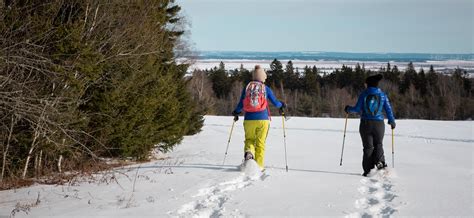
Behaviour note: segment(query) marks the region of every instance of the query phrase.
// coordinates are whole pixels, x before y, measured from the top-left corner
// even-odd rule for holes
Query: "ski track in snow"
[[[230,198],[230,194],[234,191],[243,189],[253,184],[254,181],[264,181],[269,175],[259,172],[251,172],[255,169],[243,169],[239,176],[233,179],[215,184],[198,190],[197,193],[191,198],[200,198],[196,200],[183,205],[175,212],[168,213],[173,216],[176,215],[180,217],[218,217],[227,216],[224,214],[226,211],[224,205]],[[232,211],[232,216],[243,216],[245,215],[237,211]]]
[[[389,176],[390,171],[386,170],[381,170],[374,173],[369,174],[369,177],[365,177],[360,180],[361,185],[358,189],[358,191],[363,197],[358,199],[354,202],[354,206],[357,211],[346,216],[347,218],[358,217],[389,217],[396,212],[396,205],[393,204],[392,200],[398,196],[392,191],[393,183],[389,180],[390,174]]]

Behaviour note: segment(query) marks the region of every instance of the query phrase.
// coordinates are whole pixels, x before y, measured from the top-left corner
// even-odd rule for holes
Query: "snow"
[[[15,213],[15,217],[36,217],[47,216],[70,217],[130,217],[163,216],[198,217],[231,216],[330,216],[347,217],[394,216],[473,216],[473,141],[473,121],[447,121],[399,120],[395,132],[395,168],[392,168],[391,141],[391,131],[387,124],[384,145],[388,169],[379,171],[373,170],[367,178],[361,176],[362,145],[358,131],[359,119],[349,119],[344,153],[343,166],[339,165],[344,123],[344,119],[326,118],[302,118],[294,117],[284,123],[287,129],[287,149],[289,172],[286,172],[281,117],[273,117],[267,141],[266,158],[266,169],[262,174],[252,162],[242,169],[244,131],[241,120],[237,121],[231,140],[225,165],[222,164],[233,117],[207,116],[202,133],[188,137],[172,152],[168,154],[168,158],[116,169],[112,172],[94,175],[94,183],[84,178],[72,184],[60,185],[35,185],[31,187],[0,192],[0,217],[8,217],[16,206],[30,207],[28,214],[21,209]],[[35,204],[39,195],[39,204]]]
[[[376,71],[383,67],[387,67],[387,62],[371,61],[361,61],[341,60],[337,61],[327,60],[292,60],[294,68],[299,68],[300,72],[303,72],[304,67],[307,66],[311,67],[316,66],[321,72],[331,72],[336,69],[340,69],[343,65],[354,68],[358,64],[364,64],[366,69]],[[197,69],[211,69],[215,67],[218,67],[221,61],[224,63],[227,70],[239,69],[242,65],[244,69],[252,70],[255,65],[261,65],[264,69],[269,70],[272,60],[261,60],[239,59],[228,59],[224,60],[214,59],[201,59],[194,61],[196,62],[189,67],[189,71],[193,71]],[[427,72],[432,64],[435,70],[444,72],[452,70],[458,67],[470,72],[474,71],[474,61],[456,60],[446,60],[444,61],[413,62],[415,69],[419,71],[421,67]],[[399,70],[405,70],[409,62],[395,62],[391,61],[392,68],[395,64]],[[280,60],[285,67],[289,60]]]

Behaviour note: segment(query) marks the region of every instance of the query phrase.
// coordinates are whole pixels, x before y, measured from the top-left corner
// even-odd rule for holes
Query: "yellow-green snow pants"
[[[265,142],[268,134],[269,126],[269,120],[244,120],[245,139],[245,143],[244,152],[251,152],[253,155],[255,160],[262,170],[264,166]]]

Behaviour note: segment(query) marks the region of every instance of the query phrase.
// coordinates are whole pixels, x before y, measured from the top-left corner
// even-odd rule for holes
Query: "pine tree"
[[[289,75],[291,75],[295,73],[294,70],[293,64],[291,60],[289,61],[288,62],[286,66],[286,69],[285,73]]]
[[[365,77],[366,77],[364,69],[361,67],[359,63],[357,63],[354,70],[352,80],[352,88],[354,92],[354,93],[358,93],[364,89],[365,88],[364,83],[365,85]]]
[[[399,74],[398,69],[395,65],[393,68],[390,64],[391,63],[387,63],[387,66],[386,71],[383,72],[384,78],[384,79],[392,82],[396,84],[400,83],[399,82]]]
[[[304,89],[306,92],[308,94],[312,96],[318,96],[320,93],[320,85],[318,79],[317,72],[317,68],[316,70],[312,70],[310,67],[306,66],[305,65],[304,72],[303,80],[304,82]]]
[[[270,66],[270,70],[268,73],[269,81],[270,85],[280,88],[283,84],[283,78],[284,74],[283,67],[281,63],[281,62],[276,59],[275,59],[271,62]]]
[[[218,98],[225,98],[230,93],[231,89],[231,79],[229,78],[225,69],[225,64],[221,61],[219,65],[219,68],[216,68],[210,71],[209,76],[212,82],[212,87],[214,92]]]
[[[435,87],[437,84],[438,80],[438,76],[435,71],[433,65],[431,65],[428,73],[427,76],[428,83],[431,87]]]
[[[293,90],[300,88],[300,83],[298,74],[296,73],[291,60],[287,62],[286,69],[284,72],[283,78],[284,83],[284,87],[288,89]]]
[[[416,76],[415,87],[418,91],[419,90],[422,96],[425,96],[427,91],[427,84],[428,84],[423,68],[421,68],[419,72],[417,78]]]
[[[399,89],[400,89],[400,93],[404,94],[410,87],[414,82],[416,79],[416,71],[414,67],[412,62],[411,62],[407,65],[407,69],[406,69],[401,82]]]
[[[225,71],[225,65],[222,60],[219,64],[218,70],[226,72]]]
[[[115,10],[116,16],[109,16],[110,22],[114,23],[121,19],[124,23],[125,38],[120,43],[128,43],[131,49],[144,44],[143,55],[122,59],[111,59],[102,73],[104,79],[101,83],[91,86],[85,98],[90,98],[83,107],[87,113],[93,114],[89,128],[98,130],[94,134],[103,144],[113,146],[113,149],[105,149],[103,154],[116,156],[135,157],[139,159],[146,159],[150,151],[157,145],[160,150],[166,151],[170,149],[180,141],[184,135],[199,131],[202,121],[202,117],[195,109],[195,102],[191,100],[186,88],[185,76],[187,65],[178,65],[175,61],[175,44],[184,31],[178,28],[166,28],[179,20],[179,12],[181,8],[170,1],[166,1],[136,2],[126,8],[119,2],[109,5],[109,10]],[[114,30],[106,31],[97,34],[108,34],[115,35]],[[151,53],[158,50],[162,52],[158,54]],[[113,28],[113,26],[105,26],[100,28]],[[139,22],[139,26],[134,22]],[[150,51],[150,55],[145,55]]]
[[[244,85],[248,83],[252,80],[252,73],[248,70],[243,67],[243,65],[242,63],[239,69],[240,79],[239,79],[242,83]]]

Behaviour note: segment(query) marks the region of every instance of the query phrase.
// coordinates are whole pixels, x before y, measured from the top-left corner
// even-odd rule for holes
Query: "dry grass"
[[[38,194],[37,199],[33,202],[22,203],[18,202],[15,206],[15,207],[12,211],[11,210],[10,217],[13,217],[17,214],[15,213],[23,212],[27,214],[30,212],[31,208],[38,206],[41,203],[40,198],[40,194],[38,191]]]
[[[40,177],[36,178],[31,178],[23,179],[19,177],[14,178],[10,178],[4,179],[2,183],[0,183],[0,191],[3,190],[16,189],[30,186],[34,184],[61,185],[67,184],[70,185],[75,185],[80,182],[84,181],[84,179],[91,181],[97,181],[100,183],[104,183],[108,184],[115,181],[116,183],[116,178],[115,174],[118,173],[113,169],[123,167],[137,163],[138,162],[123,160],[116,160],[111,163],[107,163],[103,161],[98,162],[98,161],[87,163],[82,165],[80,171],[70,171],[62,173],[57,172],[46,174]],[[100,172],[103,172],[103,174],[100,178],[93,176]]]

